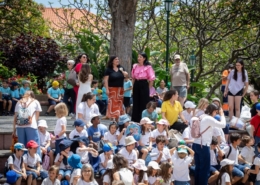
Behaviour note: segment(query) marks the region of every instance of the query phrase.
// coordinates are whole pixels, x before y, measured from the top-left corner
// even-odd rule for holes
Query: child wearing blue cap
[[[24,151],[28,151],[27,150],[22,143],[16,143],[14,146],[14,154],[10,155],[8,159],[8,166],[9,170],[11,170],[15,172],[16,176],[15,178],[16,184],[21,184],[21,180],[24,179],[26,180],[27,178],[25,167],[23,161],[23,157]]]
[[[107,164],[109,160],[113,159],[113,151],[114,149],[112,144],[110,143],[105,143],[103,146],[103,151],[105,151],[101,154],[100,154],[99,158],[100,156],[100,163],[99,168],[101,176],[102,175],[104,174],[107,168]]]
[[[78,154],[74,154],[72,155],[68,158],[68,162],[71,167],[73,168],[73,172],[71,173],[70,184],[77,184],[78,179],[81,177],[81,171],[82,165],[80,156]]]
[[[85,122],[81,119],[76,119],[74,122],[75,129],[70,132],[69,137],[71,139],[76,138],[74,137],[79,137],[83,136],[88,137],[88,132],[87,132],[85,128],[84,130],[85,125]]]
[[[130,120],[128,116],[126,114],[122,115],[119,118],[118,124],[119,128],[118,127],[118,132],[116,133],[118,142],[118,149],[119,151],[121,147],[125,146],[125,145],[126,129],[129,124]]]

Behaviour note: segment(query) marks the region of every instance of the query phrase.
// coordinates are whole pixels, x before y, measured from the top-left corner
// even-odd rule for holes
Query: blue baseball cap
[[[74,122],[74,126],[84,127],[85,125],[84,121],[80,119],[76,119]]]
[[[89,140],[86,136],[82,136],[80,137],[74,138],[73,141],[77,141],[80,142],[85,143],[86,146],[90,145],[89,144]]]
[[[111,150],[116,150],[117,148],[118,147],[114,146],[110,143],[105,143],[103,146],[103,151],[106,152],[110,151]]]
[[[256,110],[260,110],[260,103],[257,103],[256,106]]]
[[[125,124],[125,123],[130,121],[129,117],[125,114],[123,116],[122,114],[119,118],[118,125],[122,125]]]
[[[74,169],[78,168],[81,169],[82,167],[81,159],[79,155],[78,154],[75,154],[71,155],[68,159],[68,164]]]
[[[23,144],[21,143],[17,143],[14,145],[14,149],[23,150],[23,151],[27,151],[27,150]]]
[[[18,82],[14,81],[10,83],[12,84],[10,85],[14,86],[18,86],[20,84]]]
[[[217,114],[214,118],[219,121],[221,120],[221,119],[220,115]]]
[[[60,150],[63,151],[70,147],[72,143],[72,141],[67,139],[64,140],[59,143]]]
[[[6,174],[6,180],[7,178],[6,182],[9,184],[14,184],[16,182],[17,178],[16,172],[12,170],[9,170]]]

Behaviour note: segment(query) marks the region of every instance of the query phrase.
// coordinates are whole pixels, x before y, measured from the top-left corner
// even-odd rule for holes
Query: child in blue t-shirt
[[[106,111],[105,113],[105,107],[106,109],[105,105],[106,105],[102,100],[102,93],[104,92],[100,93],[100,89],[98,87],[98,82],[97,80],[93,80],[92,83],[92,93],[96,95],[96,104],[98,105],[100,113],[103,115],[105,115]]]
[[[87,131],[88,131],[88,133],[89,141],[91,142],[93,141],[94,143],[92,144],[96,145],[95,148],[97,148],[97,144],[96,143],[100,141],[102,138],[103,140],[104,135],[104,131],[100,128],[99,123],[100,125],[100,120],[99,115],[95,114],[94,113],[91,117],[91,122],[93,125],[89,127]]]
[[[155,110],[156,110],[156,102],[154,102],[150,101],[146,106],[146,108],[147,109],[143,110],[142,114],[142,118],[147,117],[151,120],[155,122],[153,123],[157,123],[158,114],[157,113]]]
[[[45,114],[47,117],[49,114],[54,108],[57,104],[61,102],[61,92],[59,88],[59,82],[57,81],[53,81],[52,85],[53,86],[49,88],[47,92],[48,96],[48,101],[50,106]]]
[[[29,88],[30,84],[30,82],[28,80],[24,80],[23,79],[22,84],[24,86],[20,87],[20,92],[19,90],[20,97],[23,97],[25,93],[25,92],[30,90],[30,86]]]
[[[11,110],[11,114],[15,113],[14,112],[15,107],[17,102],[20,100],[19,87],[18,88],[19,84],[15,81],[14,81],[12,82],[11,83],[11,89],[10,87],[11,91],[12,105]]]
[[[11,95],[11,91],[7,80],[6,80],[2,82],[2,87],[0,87],[0,91],[2,94],[3,106],[3,110],[2,115],[10,115],[10,111],[12,106]],[[7,111],[6,112],[6,107],[8,103]]]
[[[124,80],[124,103],[123,101],[126,111],[127,115],[129,112],[130,106],[130,102],[132,91],[132,87],[133,89],[132,83],[128,76],[129,75],[127,75]]]

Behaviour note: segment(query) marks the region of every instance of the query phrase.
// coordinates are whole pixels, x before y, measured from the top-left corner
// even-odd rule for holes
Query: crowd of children
[[[43,179],[42,185],[48,184],[97,185],[96,179],[102,179],[102,183],[106,185],[114,184],[139,185],[147,184],[152,185],[190,185],[190,175],[195,173],[194,153],[192,146],[195,138],[192,137],[191,125],[193,124],[193,117],[200,117],[205,114],[204,110],[212,104],[220,112],[221,105],[219,99],[214,98],[211,104],[207,99],[202,98],[197,107],[192,101],[186,101],[184,105],[185,109],[183,114],[189,125],[184,131],[182,135],[182,140],[179,140],[177,145],[173,147],[168,145],[171,138],[169,134],[169,124],[167,120],[163,119],[159,119],[156,110],[156,105],[153,101],[147,104],[147,109],[143,111],[140,123],[131,123],[128,114],[120,115],[118,122],[112,121],[106,131],[100,127],[100,120],[99,115],[93,113],[90,119],[91,124],[86,127],[85,122],[79,118],[74,121],[75,129],[70,132],[68,139],[66,133],[68,109],[64,103],[55,104],[54,107],[57,119],[53,135],[48,131],[48,126],[45,120],[38,120],[38,130],[40,138],[40,145],[31,140],[25,146],[19,142],[14,145],[14,153],[8,159],[7,183],[12,184],[21,184],[22,179],[26,180],[28,185],[32,184],[35,185],[39,176]],[[213,138],[206,138],[211,141],[210,148],[210,171],[208,171],[208,184],[212,183],[224,185],[239,183],[244,184],[248,182],[258,185],[260,184],[260,157],[258,154],[260,150],[260,143],[256,142],[260,134],[259,126],[260,114],[260,102],[253,106],[257,114],[250,120],[255,132],[251,135],[257,136],[255,141],[252,137],[246,135],[242,136],[236,132],[229,134],[228,140],[223,129],[212,127],[212,132]],[[57,82],[49,92],[55,100],[51,100],[57,103],[60,98],[60,94],[55,92],[58,88]],[[93,83],[93,91],[100,95],[103,94],[96,89],[95,83]],[[212,119],[220,121],[223,117],[216,115]],[[42,156],[39,156],[36,151],[40,146]],[[3,100],[6,94],[4,90],[1,89]],[[125,97],[126,105],[129,105],[129,99]],[[55,150],[51,148],[52,142],[55,146]],[[239,148],[242,140],[244,147]],[[131,90],[131,84],[128,84],[128,89]],[[99,101],[103,101],[102,95],[100,97]]]

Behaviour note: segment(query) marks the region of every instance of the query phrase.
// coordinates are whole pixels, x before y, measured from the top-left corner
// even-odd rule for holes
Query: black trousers
[[[184,133],[183,132],[187,126],[185,123],[179,122],[178,121],[176,122],[172,125],[171,124],[170,129],[178,130],[180,133]]]
[[[69,113],[75,113],[76,111],[74,109],[76,102],[76,96],[75,92],[73,88],[69,89],[65,88],[64,91],[65,89],[63,100],[63,102],[67,104],[68,105],[70,105],[70,108]],[[70,97],[70,102],[72,103],[69,103],[69,99]]]
[[[139,123],[141,119],[142,111],[146,109],[146,106],[149,101],[150,97],[149,96],[149,84],[147,80],[135,80],[133,88],[133,106],[132,117],[132,121],[137,122]]]

